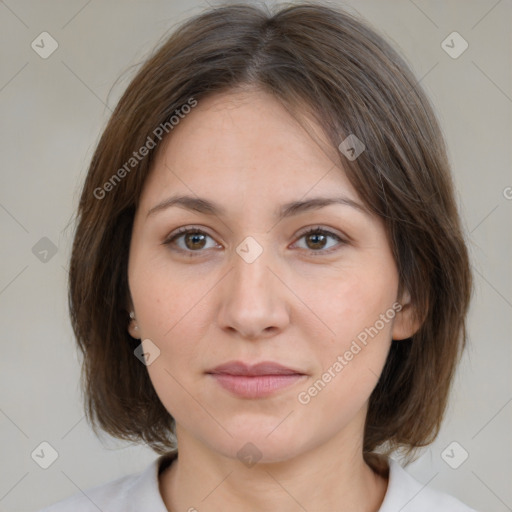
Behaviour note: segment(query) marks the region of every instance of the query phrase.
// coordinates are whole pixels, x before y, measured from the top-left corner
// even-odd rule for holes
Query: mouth
[[[306,374],[299,370],[287,367],[274,362],[263,362],[253,365],[248,365],[239,361],[232,361],[216,367],[206,372],[209,375],[223,388],[236,396],[246,398],[263,398],[274,394],[306,378]]]

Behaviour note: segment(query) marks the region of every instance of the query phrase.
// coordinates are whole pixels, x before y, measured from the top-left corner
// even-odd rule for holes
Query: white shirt
[[[88,489],[43,509],[38,512],[96,512],[100,511],[105,512],[168,512],[160,494],[158,477],[160,466],[164,460],[170,460],[168,455],[163,455],[150,464],[143,472],[122,477],[111,482]],[[378,512],[477,512],[455,498],[445,493],[437,491],[425,486],[417,481],[394,460],[389,458],[389,478],[387,491],[382,504]]]

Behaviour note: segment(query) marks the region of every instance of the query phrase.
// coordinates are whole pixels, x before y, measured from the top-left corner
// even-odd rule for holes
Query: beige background
[[[131,447],[108,438],[101,445],[84,420],[79,389],[79,368],[67,311],[66,280],[72,229],[68,226],[90,158],[106,120],[135,70],[128,67],[138,64],[160,39],[182,20],[208,6],[205,2],[165,1],[8,1],[0,3],[0,131],[1,172],[0,207],[1,244],[0,303],[2,350],[0,380],[0,511],[32,511],[79,491],[144,468],[156,455],[145,447]],[[476,281],[476,293],[469,320],[470,346],[458,373],[450,408],[438,440],[407,470],[426,485],[451,493],[478,510],[512,511],[512,442],[511,328],[512,296],[511,276],[512,236],[511,224],[512,198],[511,152],[512,79],[511,38],[512,4],[510,0],[364,1],[336,2],[364,16],[399,47],[435,103],[448,142],[460,206],[471,248]],[[44,440],[57,450],[59,458],[43,471],[31,458],[31,453]],[[48,59],[42,59],[30,46],[42,31],[48,31],[60,46]],[[451,32],[458,31],[470,46],[458,59],[451,58],[440,45]],[[455,440],[470,454],[458,469],[451,469],[440,455]],[[43,264],[31,250],[45,236],[58,247],[57,253]],[[124,76],[111,90],[116,78]]]

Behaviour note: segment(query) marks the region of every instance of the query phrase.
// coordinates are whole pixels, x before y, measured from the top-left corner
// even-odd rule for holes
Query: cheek
[[[397,279],[393,268],[381,268],[368,262],[360,262],[360,264],[341,269],[329,278],[319,282],[318,286],[312,287],[310,283],[305,283],[302,295],[308,298],[306,302],[328,330],[328,347],[334,343],[342,346],[355,338],[366,328],[373,326],[383,313],[390,309],[396,299]],[[391,321],[382,326],[379,321],[379,329],[389,335],[391,331]]]
[[[191,396],[196,395],[197,385],[200,380],[204,364],[204,353],[197,344],[205,324],[201,316],[200,305],[189,297],[182,297],[174,292],[170,293],[162,292],[162,294],[153,296],[152,305],[144,305],[144,320],[146,327],[143,333],[144,337],[150,338],[158,347],[160,351],[159,357],[147,368],[153,386],[160,400],[169,413],[181,422],[189,418],[192,422],[199,421],[204,421],[204,412]]]
[[[325,324],[329,326],[331,332],[317,346],[316,355],[321,366],[314,378],[321,380],[316,387],[324,397],[318,401],[331,400],[340,403],[353,401],[355,405],[361,405],[367,398],[376,384],[386,360],[391,343],[392,326],[396,312],[392,307],[395,302],[397,281],[393,268],[382,269],[376,265],[362,265],[357,268],[352,268],[344,274],[341,279],[329,283],[322,295],[317,291],[309,295]],[[369,272],[370,267],[376,270]]]
[[[189,338],[193,338],[193,331],[199,328],[201,324],[201,313],[207,300],[204,280],[199,280],[192,275],[188,275],[184,272],[177,272],[175,268],[169,268],[168,264],[153,260],[151,264],[133,264],[130,282],[130,288],[139,321],[144,330],[144,336],[156,340],[165,345],[171,343],[178,338],[183,338],[183,334]]]

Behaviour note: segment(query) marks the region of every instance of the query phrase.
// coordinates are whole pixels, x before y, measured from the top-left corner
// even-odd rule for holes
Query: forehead
[[[359,197],[343,171],[337,153],[327,142],[320,127],[303,115],[306,125],[299,123],[276,98],[266,92],[255,90],[219,93],[198,102],[197,106],[176,125],[159,150],[151,172],[146,181],[141,203],[152,202],[172,191],[205,196],[219,195],[224,198],[239,197],[280,198],[283,202],[291,198],[296,199],[308,194],[331,193],[339,191],[354,199]]]

